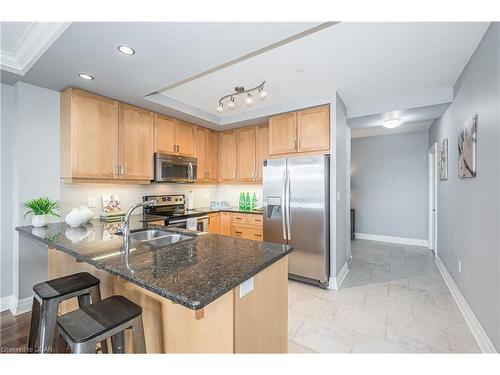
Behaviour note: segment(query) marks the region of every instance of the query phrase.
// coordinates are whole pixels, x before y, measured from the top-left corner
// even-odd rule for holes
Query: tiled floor
[[[359,240],[352,241],[352,258],[349,265],[349,272],[339,291],[326,290],[290,281],[289,286],[289,353],[330,353],[334,352],[349,353],[478,353],[479,349],[434,262],[432,252],[425,248]]]

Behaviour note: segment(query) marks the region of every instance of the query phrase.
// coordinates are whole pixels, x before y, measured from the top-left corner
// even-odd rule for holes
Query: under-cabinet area
[[[273,116],[265,123],[228,130],[218,131],[200,126],[75,88],[69,88],[61,93],[61,178],[67,182],[103,182],[148,184],[154,180],[153,153],[196,159],[196,171],[191,182],[204,183],[229,183],[262,184],[263,160],[286,155],[330,152],[330,106],[322,106]]]
[[[218,234],[227,235],[235,237],[259,241],[263,241],[263,219],[262,214],[245,213],[237,212],[226,212],[208,213],[208,232]]]

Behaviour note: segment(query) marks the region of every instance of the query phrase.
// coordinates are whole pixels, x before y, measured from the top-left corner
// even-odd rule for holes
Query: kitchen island
[[[47,244],[49,253],[48,275],[50,279],[82,271],[90,272],[101,280],[101,291],[103,298],[117,294],[122,295],[142,306],[147,353],[285,353],[287,349],[287,285],[288,263],[287,256],[293,249],[286,245],[254,241],[212,234],[181,231],[188,239],[168,245],[156,245],[131,239],[128,255],[123,250],[123,237],[116,233],[118,225],[94,220],[80,228],[71,228],[65,223],[50,224],[42,229],[29,226],[16,228],[21,234]],[[137,229],[149,226],[164,230],[170,229],[141,222],[142,216],[137,215],[131,222],[131,229]],[[67,301],[60,305],[60,314],[77,308],[77,301]],[[127,348],[131,348],[131,337],[127,337]]]

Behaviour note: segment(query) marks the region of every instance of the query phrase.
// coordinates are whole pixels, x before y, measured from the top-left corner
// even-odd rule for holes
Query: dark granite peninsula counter
[[[21,234],[46,244],[49,249],[49,279],[84,270],[93,274],[101,280],[101,292],[104,297],[114,294],[122,294],[142,306],[148,352],[286,352],[287,316],[287,255],[293,250],[285,245],[254,241],[212,234],[176,230],[146,223],[141,215],[136,215],[131,222],[131,231],[149,227],[178,233],[187,236],[184,240],[167,245],[152,241],[140,241],[131,239],[128,253],[123,251],[123,237],[117,233],[119,225],[94,220],[79,228],[70,228],[66,223],[55,223],[43,228],[28,226],[16,228]],[[61,306],[62,313],[76,308],[76,303],[72,301]]]

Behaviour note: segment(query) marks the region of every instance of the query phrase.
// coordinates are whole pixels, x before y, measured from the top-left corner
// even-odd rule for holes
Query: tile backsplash
[[[97,218],[102,210],[102,195],[109,195],[114,194],[119,196],[121,203],[122,209],[126,209],[135,203],[142,201],[142,197],[146,195],[163,194],[183,194],[187,196],[189,190],[193,191],[194,208],[209,207],[211,201],[228,201],[231,206],[237,206],[240,192],[248,192],[251,196],[255,191],[258,201],[258,205],[261,205],[262,193],[262,185],[200,185],[164,184],[137,185],[117,184],[69,184],[61,181],[61,193],[60,204],[62,213],[61,218],[63,219],[72,208],[88,205],[88,198],[95,198],[96,203],[96,207],[91,209],[94,211],[94,218]]]

